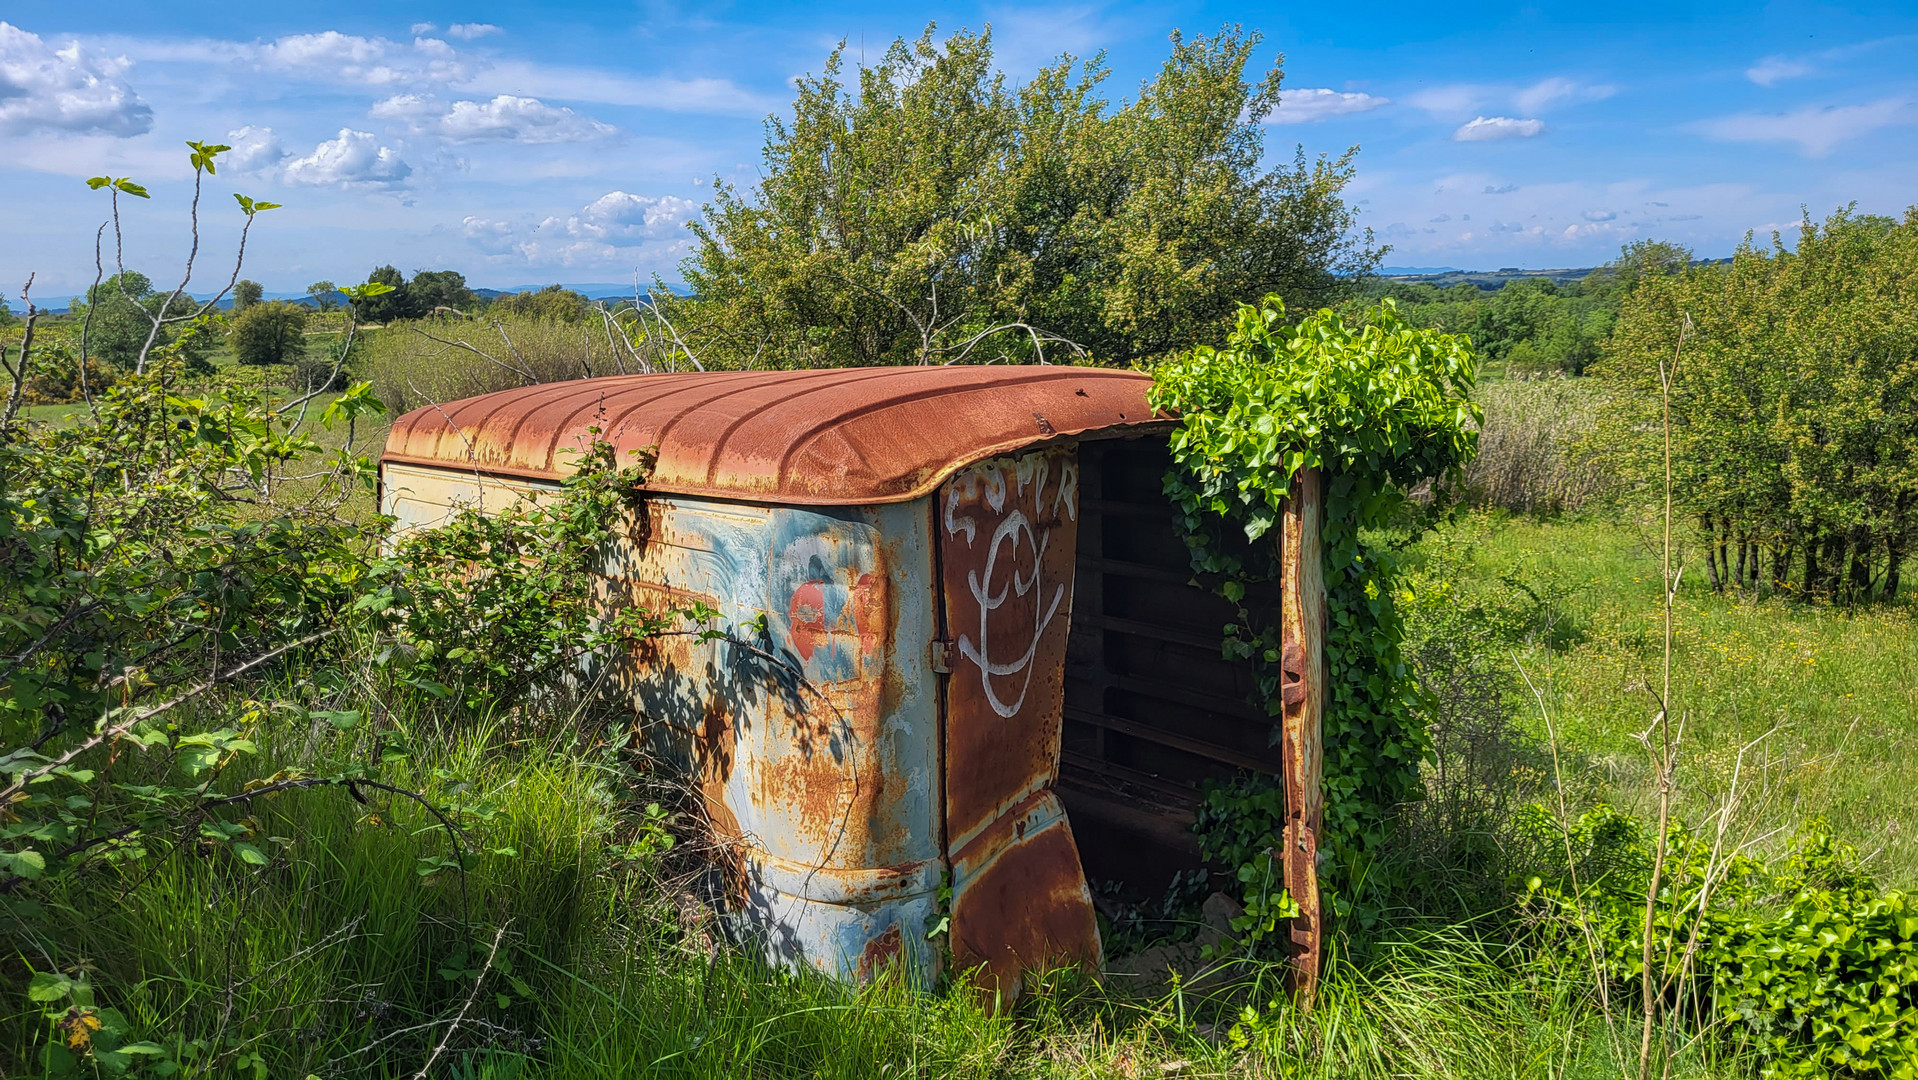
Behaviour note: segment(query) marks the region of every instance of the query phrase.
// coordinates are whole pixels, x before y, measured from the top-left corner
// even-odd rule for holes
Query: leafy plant
[[[1809,823],[1782,858],[1772,862],[1733,853],[1723,869],[1712,868],[1719,851],[1679,823],[1670,826],[1647,950],[1644,912],[1654,853],[1654,831],[1605,805],[1580,815],[1565,831],[1541,808],[1528,815],[1541,859],[1569,850],[1577,865],[1553,858],[1550,870],[1527,881],[1528,902],[1569,964],[1583,965],[1590,940],[1603,955],[1602,974],[1628,994],[1644,983],[1646,955],[1652,957],[1651,984],[1708,1031],[1716,1028],[1760,1055],[1766,1077],[1874,1076],[1903,1080],[1918,1075],[1918,903],[1901,891],[1882,892],[1858,867],[1857,853],[1831,837],[1822,822]]]
[[[1479,413],[1466,397],[1473,384],[1473,356],[1465,339],[1403,325],[1389,300],[1355,326],[1325,309],[1288,326],[1281,298],[1243,306],[1225,348],[1204,347],[1155,369],[1151,404],[1181,417],[1171,442],[1175,467],[1164,479],[1200,579],[1241,608],[1238,620],[1225,628],[1224,654],[1255,666],[1258,702],[1272,716],[1280,715],[1280,631],[1276,613],[1243,607],[1248,582],[1278,580],[1279,552],[1265,536],[1279,519],[1299,470],[1321,468],[1327,477],[1322,538],[1328,602],[1326,651],[1329,683],[1323,722],[1325,826],[1319,842],[1348,886],[1362,877],[1364,864],[1386,837],[1394,807],[1419,795],[1419,767],[1428,750],[1418,687],[1400,652],[1402,625],[1394,604],[1392,555],[1364,540],[1362,532],[1392,522],[1413,485],[1457,469],[1473,454]],[[1208,795],[1209,837],[1239,821],[1264,823],[1278,809],[1268,781],[1249,781],[1238,790]],[[1246,854],[1258,843],[1239,839],[1207,841],[1212,850],[1251,866]],[[1335,897],[1347,913],[1368,914]]]

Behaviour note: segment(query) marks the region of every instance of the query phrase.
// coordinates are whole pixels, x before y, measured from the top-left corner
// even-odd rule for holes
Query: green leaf
[[[29,982],[28,995],[30,1001],[39,1002],[51,1002],[65,999],[75,984],[69,977],[60,974],[48,972],[34,973]]]
[[[231,845],[234,852],[246,863],[257,866],[267,866],[270,861],[268,856],[258,848],[252,844],[244,842],[235,842]]]

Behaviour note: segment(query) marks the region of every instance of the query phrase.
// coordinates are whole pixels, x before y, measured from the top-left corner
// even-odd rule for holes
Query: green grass
[[[1673,713],[1684,720],[1678,806],[1696,822],[1712,810],[1727,790],[1742,747],[1762,739],[1746,754],[1741,783],[1750,793],[1743,815],[1757,830],[1791,829],[1814,815],[1828,818],[1838,836],[1857,845],[1888,887],[1918,884],[1918,661],[1912,603],[1849,609],[1776,597],[1742,598],[1709,592],[1694,549],[1674,606]],[[1615,519],[1547,520],[1481,518],[1465,527],[1475,547],[1472,563],[1482,588],[1508,572],[1574,590],[1562,604],[1570,618],[1571,643],[1558,652],[1538,645],[1520,654],[1551,710],[1561,744],[1577,761],[1567,786],[1580,794],[1644,811],[1650,792],[1648,758],[1635,736],[1651,723],[1663,663],[1658,550],[1655,531]],[[1535,706],[1522,712],[1534,732],[1545,734]]]
[[[181,1075],[230,1075],[238,1055],[261,1053],[269,1076],[411,1076],[443,1038],[448,1047],[433,1075],[453,1077],[1064,1077],[1616,1077],[1618,1055],[1636,1047],[1622,1019],[1612,1025],[1594,1008],[1578,971],[1555,972],[1451,929],[1401,931],[1362,969],[1336,961],[1310,1019],[1284,1005],[1276,966],[1249,967],[1247,983],[1205,999],[1188,993],[1135,1001],[1070,971],[1053,974],[1006,1013],[960,989],[920,995],[888,980],[857,990],[811,975],[775,971],[710,940],[711,928],[685,923],[672,901],[686,860],[629,856],[640,802],[657,794],[639,763],[566,748],[568,733],[554,724],[516,731],[413,723],[414,758],[392,765],[386,779],[444,798],[490,804],[495,811],[463,893],[456,875],[417,873],[417,857],[445,853],[446,839],[417,807],[376,796],[365,806],[335,788],[280,794],[250,813],[272,864],[256,870],[215,847],[186,849],[72,882],[38,900],[35,939],[60,942],[56,956],[22,948],[7,967],[88,971],[103,1003],[124,1011],[138,1036],[164,1044],[197,1038],[212,1046]],[[253,774],[365,755],[366,743],[322,729],[262,726]],[[0,1070],[33,1076],[48,1026],[16,994],[0,1020]],[[501,954],[460,1030],[447,1034],[495,932],[503,932]],[[1679,1076],[1738,1076],[1723,1064],[1692,1056]],[[1257,1019],[1231,1031],[1249,1004]]]

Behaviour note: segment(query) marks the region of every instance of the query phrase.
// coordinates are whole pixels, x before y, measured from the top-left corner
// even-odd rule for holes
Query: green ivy
[[[1918,1080],[1918,900],[1901,891],[1882,891],[1858,868],[1857,852],[1832,838],[1822,820],[1808,824],[1784,856],[1773,862],[1737,855],[1714,862],[1712,845],[1679,823],[1671,825],[1652,927],[1652,974],[1670,1006],[1683,1004],[1696,1022],[1717,1027],[1759,1057],[1764,1078],[1863,1076]],[[1571,964],[1588,965],[1595,944],[1607,977],[1627,996],[1640,986],[1645,964],[1645,907],[1656,832],[1608,806],[1598,806],[1562,828],[1548,812],[1535,807],[1525,819],[1534,847],[1554,867],[1526,882],[1526,895],[1547,939]]]
[[[1322,538],[1327,600],[1327,691],[1323,721],[1325,820],[1319,846],[1331,863],[1327,886],[1341,914],[1356,911],[1340,894],[1341,885],[1356,881],[1389,832],[1392,808],[1419,796],[1419,768],[1428,752],[1417,685],[1400,653],[1402,624],[1393,603],[1394,560],[1362,535],[1393,522],[1414,486],[1460,468],[1476,452],[1479,409],[1466,398],[1474,384],[1474,358],[1468,338],[1403,325],[1390,299],[1353,325],[1326,309],[1288,326],[1283,302],[1275,295],[1242,307],[1225,348],[1202,347],[1155,370],[1150,402],[1182,419],[1170,442],[1175,466],[1164,479],[1199,580],[1239,607],[1237,620],[1224,628],[1224,653],[1254,666],[1257,702],[1273,717],[1280,715],[1280,613],[1246,607],[1247,586],[1280,578],[1278,546],[1265,536],[1281,518],[1293,477],[1302,469],[1319,468],[1325,477]],[[1281,816],[1270,779],[1256,778],[1209,791],[1200,824],[1206,855],[1235,866],[1250,901],[1269,902],[1256,885],[1269,879],[1258,863]]]

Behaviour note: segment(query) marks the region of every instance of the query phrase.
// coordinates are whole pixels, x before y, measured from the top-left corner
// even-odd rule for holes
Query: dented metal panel
[[[657,446],[651,490],[792,505],[864,505],[917,500],[967,463],[1083,431],[1164,427],[1145,401],[1151,377],[1137,372],[1081,367],[936,366],[763,372],[669,373],[589,379],[521,388],[415,410],[396,419],[382,460],[534,479],[557,479],[570,474],[592,437],[604,438],[620,451]]]
[[[937,794],[937,693],[925,645],[935,635],[930,515],[925,504],[813,509],[655,496],[602,567],[603,602],[609,611],[628,604],[660,612],[701,600],[721,611],[719,640],[681,633],[652,639],[599,673],[630,696],[660,751],[699,777],[716,827],[735,844],[736,900],[748,936],[776,963],[805,964],[842,978],[861,978],[896,960],[922,985],[935,975],[936,961],[924,945],[944,873]],[[458,504],[497,507],[535,486],[387,464],[385,506],[407,526],[432,525]]]
[[[1073,961],[1099,965],[1100,947],[1096,919],[1067,820],[1053,788],[1059,769],[1064,659],[1071,616],[1078,497],[1076,447],[1064,445],[976,463],[959,471],[938,493],[940,560],[949,667],[945,721],[945,821],[953,879],[951,939],[955,965],[980,969],[980,984],[1010,1000],[1020,992],[1023,971]]]

